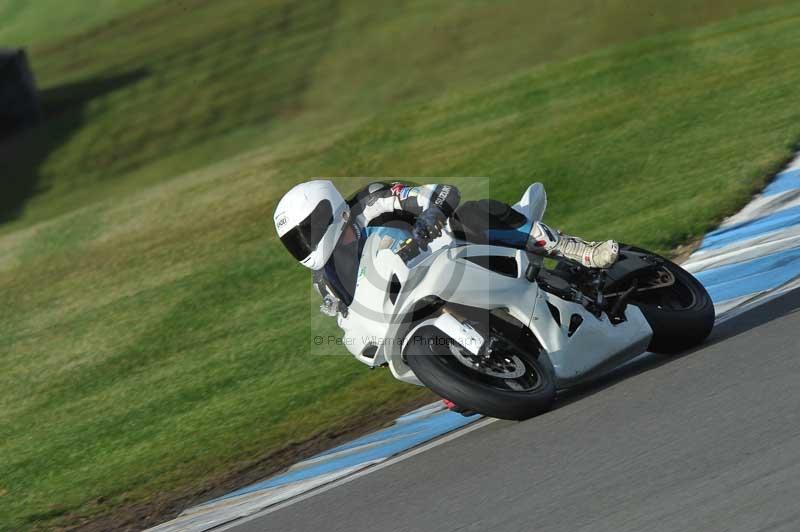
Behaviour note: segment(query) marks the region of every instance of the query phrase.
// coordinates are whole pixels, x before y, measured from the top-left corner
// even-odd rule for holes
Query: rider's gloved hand
[[[428,243],[442,234],[442,230],[446,222],[447,217],[441,209],[435,206],[431,206],[418,216],[413,233],[414,239],[422,250],[427,250]]]

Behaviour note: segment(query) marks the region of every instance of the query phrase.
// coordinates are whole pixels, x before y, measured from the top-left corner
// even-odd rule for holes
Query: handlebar
[[[396,253],[401,259],[406,264],[415,258],[421,253],[421,249],[418,243],[412,238],[407,238],[396,252]]]
[[[410,237],[404,241],[395,253],[403,260],[406,264],[418,256],[424,251],[429,249],[429,244],[443,235],[453,236],[448,222],[445,222],[438,234],[432,238],[425,238],[423,242],[421,242],[418,238]],[[421,243],[426,247],[422,248]]]

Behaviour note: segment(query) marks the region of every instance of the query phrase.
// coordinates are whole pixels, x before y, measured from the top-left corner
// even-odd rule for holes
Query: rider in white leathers
[[[297,185],[285,194],[276,207],[274,222],[281,241],[297,260],[314,271],[314,282],[323,296],[332,291],[346,306],[351,301],[356,278],[361,249],[367,236],[376,232],[393,239],[395,249],[410,236],[425,250],[429,241],[439,236],[447,220],[456,236],[473,242],[498,244],[525,249],[542,249],[549,254],[575,260],[590,268],[609,268],[618,258],[618,245],[615,241],[589,242],[557,232],[538,220],[529,220],[502,202],[491,200],[470,201],[460,204],[460,194],[455,186],[432,184],[417,186],[400,183],[372,183],[346,201],[330,181],[316,180]]]

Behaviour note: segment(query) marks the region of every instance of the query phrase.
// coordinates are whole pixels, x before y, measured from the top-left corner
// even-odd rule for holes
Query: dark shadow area
[[[702,345],[694,349],[672,356],[653,354],[647,354],[628,363],[595,380],[582,384],[558,394],[556,408],[562,407],[602,391],[625,380],[660,367],[673,361],[690,356],[713,345],[747,332],[760,326],[800,310],[800,289],[796,289],[776,299],[749,310],[716,326],[707,341]]]
[[[102,96],[145,78],[148,74],[146,69],[139,69],[113,76],[95,78],[42,90],[39,94],[42,110],[43,120],[38,127],[24,131],[0,142],[0,223],[5,223],[15,219],[20,215],[27,200],[42,190],[41,168],[49,155],[65,143],[84,123],[85,107],[94,99]]]
[[[6,49],[0,48],[0,140],[13,135],[19,131],[37,125],[41,118],[41,110],[35,81],[25,51],[21,49]]]

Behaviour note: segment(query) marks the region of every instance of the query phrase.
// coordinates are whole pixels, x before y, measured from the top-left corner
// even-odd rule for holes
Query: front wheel
[[[554,380],[551,372],[534,354],[514,347],[499,338],[495,338],[494,347],[489,355],[475,355],[433,327],[426,327],[417,332],[406,352],[406,361],[419,380],[433,391],[461,407],[492,417],[514,420],[526,419],[545,412],[551,408],[556,392]]]
[[[670,354],[676,353],[700,344],[709,336],[715,321],[715,311],[713,302],[704,286],[691,274],[673,262],[641,249],[630,248],[634,251],[651,255],[660,259],[660,267],[670,281],[666,287],[638,292],[632,295],[629,302],[640,309],[653,330],[653,335],[649,348],[651,352]]]

